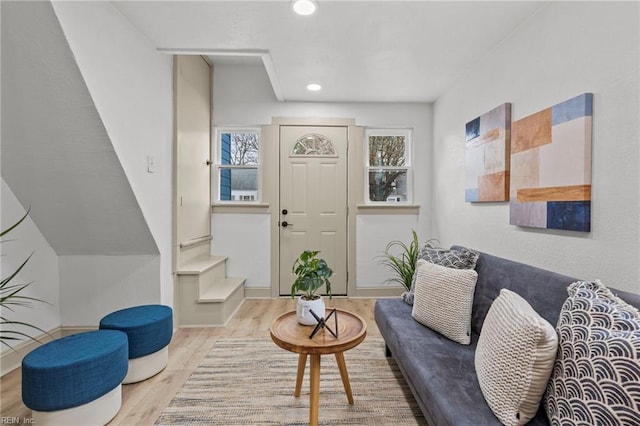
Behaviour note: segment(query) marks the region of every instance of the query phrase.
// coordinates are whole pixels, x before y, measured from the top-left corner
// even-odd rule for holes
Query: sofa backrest
[[[479,334],[488,311],[490,307],[502,288],[506,288],[518,294],[526,300],[533,308],[538,313],[549,322],[552,326],[556,326],[561,308],[568,295],[566,289],[568,285],[578,280],[574,278],[525,264],[481,252],[475,269],[478,275],[472,310],[472,331]],[[612,292],[628,303],[640,309],[640,295],[616,290],[611,288]],[[452,249],[461,250],[463,246],[451,246]]]

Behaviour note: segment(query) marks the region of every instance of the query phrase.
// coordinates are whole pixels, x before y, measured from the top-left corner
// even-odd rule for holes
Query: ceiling
[[[319,0],[318,12],[310,16],[298,16],[291,9],[289,0],[263,1],[169,1],[113,1],[115,6],[162,51],[170,53],[195,53],[207,55],[217,65],[265,66],[276,96],[281,101],[368,102],[433,102],[461,76],[471,71],[474,64],[494,48],[547,2],[507,1],[353,1]],[[310,92],[305,87],[310,82],[320,83],[324,89],[318,92]]]

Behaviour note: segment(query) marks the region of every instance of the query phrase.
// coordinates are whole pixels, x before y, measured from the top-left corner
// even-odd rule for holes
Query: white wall
[[[107,314],[116,310],[138,305],[158,303],[160,296],[159,278],[160,258],[156,255],[98,256],[94,255],[90,256],[74,255],[74,256],[59,256],[59,264],[61,288],[60,297],[61,321],[63,326],[82,327],[97,327],[101,318]]]
[[[373,287],[381,285],[389,275],[387,270],[377,265],[376,257],[382,253],[387,242],[394,239],[411,240],[411,227],[415,228],[422,240],[429,240],[431,232],[429,208],[431,177],[430,165],[431,151],[431,105],[424,103],[343,103],[277,102],[263,67],[214,65],[214,113],[213,121],[215,126],[254,125],[271,124],[272,117],[295,117],[346,118],[355,119],[358,126],[389,127],[413,127],[414,159],[419,159],[414,165],[414,202],[422,206],[419,216],[393,215],[360,215],[357,220],[357,287]],[[250,253],[252,247],[269,247],[270,215],[247,215],[257,217],[250,222],[255,224],[243,231],[248,219],[246,215],[213,214],[214,253],[224,255],[235,253],[229,260],[233,273],[248,276],[247,287],[271,287],[269,264],[256,263]],[[238,230],[243,238],[220,238],[219,232],[226,237],[230,229]],[[376,235],[377,245],[362,239],[367,235]]]
[[[150,262],[145,259],[136,274],[149,273],[134,285],[147,285],[134,291],[144,290],[158,297],[152,302],[173,305],[172,254],[172,151],[173,127],[172,56],[158,53],[154,45],[108,2],[53,2],[54,8],[102,120],[160,252],[159,271],[149,268]],[[114,259],[108,256],[98,256],[88,262],[107,274]],[[82,292],[68,291],[79,281],[63,270],[62,274],[72,281],[64,293],[71,298],[70,304],[84,299],[78,297]],[[78,266],[81,256],[71,256],[60,264]],[[147,167],[147,156],[153,157],[156,172],[148,173]],[[123,298],[120,302],[116,294],[107,297],[117,304],[133,303]],[[121,259],[115,263],[129,264],[129,260]],[[65,316],[65,322],[78,315]],[[145,255],[132,258],[146,259]],[[97,260],[105,261],[102,265]]]
[[[433,196],[435,236],[445,245],[457,243],[573,276],[586,279],[600,278],[609,286],[640,293],[639,160],[639,6],[637,2],[550,2],[473,67],[471,71],[434,104],[434,189]],[[512,102],[512,120],[516,120],[585,92],[593,92],[592,231],[587,233],[540,230],[509,225],[509,203],[472,204],[464,202],[464,134],[466,122],[505,102]]]
[[[31,307],[13,307],[14,313],[4,308],[0,314],[12,321],[22,321],[36,326],[46,331],[54,330],[61,325],[60,304],[60,292],[58,257],[29,216],[19,226],[3,237],[3,241],[0,245],[0,274],[3,279],[11,274],[33,253],[31,258],[19,274],[10,283],[15,284],[23,284],[32,283],[20,294],[39,299],[47,303],[32,302]],[[1,229],[4,230],[11,226],[25,214],[25,210],[3,179],[0,192],[2,209]],[[15,329],[33,336],[37,336],[43,333],[36,330],[22,327]],[[3,345],[1,351],[10,350]]]
[[[270,214],[215,214],[212,223],[212,253],[228,256],[226,267],[228,276],[246,276],[246,287],[259,288],[269,287],[270,279],[270,239],[269,228]]]
[[[24,207],[32,206],[31,217],[58,255],[157,254],[158,248],[120,161],[50,2],[1,2],[2,18],[1,30],[3,39],[2,50],[2,177]]]
[[[400,240],[409,245],[412,238],[411,229],[420,230],[419,217],[415,215],[358,215],[356,222],[356,260],[358,287],[398,286],[398,284],[384,281],[394,277],[389,272],[389,268],[380,264],[380,258],[387,244],[393,240]],[[419,233],[420,242],[424,242],[429,239],[429,234]],[[423,208],[430,209],[423,204]]]

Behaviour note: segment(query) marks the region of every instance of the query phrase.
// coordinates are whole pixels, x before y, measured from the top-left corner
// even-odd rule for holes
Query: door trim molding
[[[355,256],[356,232],[356,214],[362,186],[364,183],[360,165],[362,164],[362,148],[363,128],[355,125],[355,119],[338,118],[288,117],[273,117],[271,125],[262,126],[262,136],[264,145],[268,147],[278,147],[278,149],[265,149],[263,157],[263,202],[272,205],[270,220],[270,266],[271,298],[280,298],[279,289],[280,272],[279,267],[279,232],[278,224],[280,208],[279,191],[280,186],[279,151],[280,126],[326,126],[347,127],[347,210],[347,296],[353,296],[357,295],[356,286],[357,281]]]
[[[272,125],[285,126],[306,126],[329,127],[333,126],[342,127],[355,126],[355,119],[341,118],[324,118],[302,117],[295,118],[293,117],[272,117]]]
[[[347,174],[348,196],[347,231],[348,246],[347,250],[348,256],[348,261],[347,266],[348,270],[347,291],[347,296],[354,296],[358,295],[357,282],[356,245],[356,230],[357,206],[361,202],[364,185],[363,160],[363,147],[364,128],[350,124],[348,127],[348,157]]]

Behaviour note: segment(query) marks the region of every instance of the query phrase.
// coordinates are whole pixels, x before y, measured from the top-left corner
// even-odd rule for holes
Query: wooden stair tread
[[[225,256],[203,256],[195,259],[180,267],[176,271],[176,275],[198,275],[203,273],[223,262],[228,258]]]
[[[209,289],[204,293],[199,295],[198,303],[218,303],[223,302],[229,298],[240,286],[244,285],[246,278],[244,277],[228,277],[223,280],[215,283],[215,286]]]

